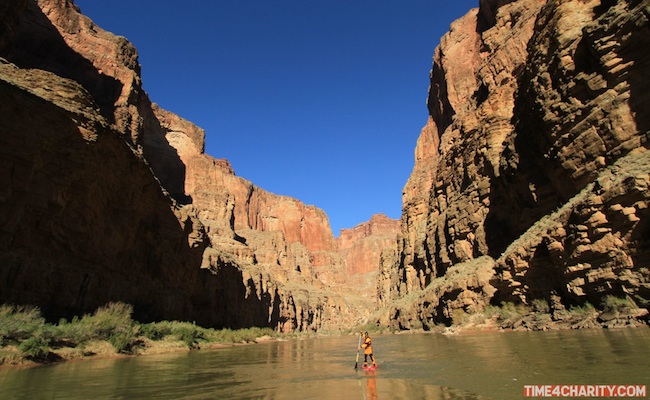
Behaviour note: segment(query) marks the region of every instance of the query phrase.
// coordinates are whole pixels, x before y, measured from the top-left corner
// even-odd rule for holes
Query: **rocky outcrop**
[[[374,272],[378,272],[379,259],[383,250],[395,246],[397,236],[400,231],[400,221],[391,219],[383,214],[377,214],[372,216],[370,220],[360,224],[350,229],[343,229],[337,239],[339,250],[346,263],[345,263],[348,273],[355,274]]]
[[[46,70],[80,83],[95,99],[105,117],[130,139],[136,142],[143,129],[140,107],[146,107],[146,94],[141,90],[140,67],[136,50],[125,38],[116,36],[99,28],[88,18],[80,14],[78,7],[70,0],[13,0],[9,2],[19,5],[12,8],[17,11],[12,22],[11,39],[7,41],[4,53],[7,59],[22,67]]]
[[[490,284],[494,274],[495,263],[490,257],[484,256],[463,264],[452,266],[443,277],[436,278],[424,289],[393,301],[385,307],[388,311],[380,321],[381,325],[389,325],[395,329],[402,330],[420,329],[431,330],[442,324],[449,325],[456,320],[459,312],[473,313],[483,309],[488,306],[497,289]]]
[[[514,94],[517,88],[516,72],[522,69],[527,57],[527,43],[533,32],[535,19],[541,5],[537,2],[519,2],[509,4],[500,10],[501,19],[499,24],[481,32],[478,28],[480,11],[476,9],[454,22],[435,52],[428,103],[430,118],[418,139],[414,170],[404,188],[402,224],[403,236],[400,252],[405,259],[400,266],[400,295],[424,288],[435,278],[442,277],[450,266],[470,260],[488,251],[484,229],[484,221],[489,211],[490,179],[498,170],[504,139],[512,129],[511,122],[514,106]],[[518,22],[512,25],[513,14]]]
[[[498,261],[497,272],[493,284],[499,288],[499,300],[529,303],[536,298],[549,301],[553,310],[562,311],[569,305],[589,303],[599,305],[606,294],[627,295],[644,307],[650,294],[647,265],[650,253],[647,219],[650,215],[647,206],[650,201],[650,151],[624,157],[602,173],[591,183],[559,209],[538,222],[511,244]]]
[[[142,88],[137,52],[127,40],[100,29],[69,0],[14,0],[2,5],[0,55],[10,61],[2,65],[2,139],[2,237],[1,302],[39,304],[49,319],[89,312],[111,300],[133,303],[136,317],[144,321],[161,318],[187,320],[218,327],[270,326],[282,331],[329,329],[356,321],[358,313],[337,287],[348,276],[324,212],[285,196],[274,195],[235,175],[228,162],[204,154],[204,130],[152,103]]]
[[[423,295],[425,300],[402,305],[394,314],[393,324],[402,329],[437,322],[448,323],[451,313],[432,310],[423,303],[437,304],[438,309],[481,310],[488,298],[494,303],[513,301],[528,304],[534,299],[545,299],[565,307],[590,302],[596,304],[607,295],[630,296],[642,307],[650,299],[647,229],[648,141],[648,80],[642,78],[650,69],[647,48],[649,1],[551,1],[529,0],[508,1],[482,0],[479,7],[454,23],[435,51],[428,102],[430,117],[418,140],[414,170],[404,189],[400,254],[392,270],[383,270],[384,287],[390,287],[390,300]],[[453,288],[445,295],[429,295],[433,283],[459,268],[476,268],[476,261],[495,266],[489,284],[483,279],[483,295],[466,297],[477,289]],[[458,298],[477,298],[474,302],[457,302]]]
[[[392,219],[382,214],[376,214],[368,221],[360,224],[350,229],[342,229],[337,240],[340,255],[343,260],[348,276],[345,283],[349,291],[358,295],[361,300],[356,301],[366,308],[374,309],[379,305],[386,292],[385,284],[386,280],[381,278],[382,266],[392,265],[397,252],[397,237],[400,231],[400,221]]]
[[[516,134],[509,135],[504,143],[507,147],[502,160],[502,172],[495,181],[491,196],[493,205],[488,219],[489,241],[495,255],[537,220],[566,202],[596,178],[608,166],[631,152],[644,151],[648,145],[647,112],[639,107],[647,101],[640,92],[649,85],[638,77],[649,69],[649,59],[643,51],[644,39],[636,40],[648,27],[647,2],[623,2],[601,5],[598,1],[557,6],[551,2],[538,17],[537,33],[529,45],[536,50],[530,57],[520,79],[521,85],[514,110]]]

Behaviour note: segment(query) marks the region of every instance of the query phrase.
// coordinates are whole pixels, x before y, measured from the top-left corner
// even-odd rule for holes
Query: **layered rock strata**
[[[430,117],[417,142],[415,168],[404,189],[402,225],[399,254],[392,269],[384,269],[381,276],[392,300],[423,295],[424,300],[398,306],[391,312],[393,325],[400,328],[450,322],[453,309],[476,312],[490,302],[513,301],[529,304],[534,299],[545,299],[560,308],[591,302],[596,305],[605,295],[628,296],[644,307],[650,297],[648,261],[647,190],[650,167],[647,156],[648,138],[648,80],[643,78],[650,70],[647,49],[650,1],[494,1],[486,0],[452,25],[435,52],[428,103]],[[460,282],[445,294],[426,295],[454,270],[476,268],[478,259],[491,266],[492,278],[459,289]]]
[[[337,240],[339,252],[344,262],[348,274],[347,285],[351,290],[366,299],[363,306],[375,308],[384,288],[378,286],[378,275],[381,269],[380,267],[386,258],[392,262],[397,249],[397,237],[400,231],[400,221],[392,219],[383,214],[376,214],[368,221],[360,224],[350,229],[342,229]]]

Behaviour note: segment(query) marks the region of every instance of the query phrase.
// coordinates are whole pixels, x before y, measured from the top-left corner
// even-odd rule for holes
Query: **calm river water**
[[[524,385],[541,384],[629,384],[650,386],[650,328],[607,331],[593,330],[578,331],[485,333],[449,336],[430,334],[383,335],[374,337],[373,342],[379,369],[372,373],[354,369],[357,344],[357,336],[332,337],[264,343],[248,346],[122,359],[70,362],[57,365],[22,369],[6,368],[0,370],[0,399],[313,399],[522,399]]]

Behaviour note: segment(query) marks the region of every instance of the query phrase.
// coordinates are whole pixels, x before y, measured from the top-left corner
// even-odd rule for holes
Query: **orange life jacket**
[[[372,341],[370,337],[366,337],[362,346],[365,350],[364,349],[364,354],[371,354],[373,353],[372,348]]]

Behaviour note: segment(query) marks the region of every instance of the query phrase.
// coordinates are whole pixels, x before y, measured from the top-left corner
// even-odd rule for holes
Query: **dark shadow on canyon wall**
[[[189,204],[193,201],[185,192],[186,167],[176,149],[169,142],[166,136],[168,129],[164,127],[158,117],[153,110],[151,102],[146,96],[142,101],[143,105],[140,111],[144,121],[144,130],[141,142],[143,153],[157,178],[170,195],[173,198],[180,204]]]
[[[210,295],[195,289],[202,280],[211,278],[208,273],[200,270],[203,247],[190,248],[184,231],[174,213],[170,199],[165,197],[151,171],[131,150],[125,141],[112,129],[98,125],[96,140],[85,139],[77,123],[93,123],[80,114],[74,114],[12,85],[0,80],[0,174],[2,181],[0,200],[0,303],[40,304],[46,317],[53,319],[90,312],[110,301],[121,301],[133,304],[145,319],[162,318],[211,322],[211,318],[198,312],[192,303],[210,301]]]
[[[272,293],[266,291],[262,292],[259,297],[255,282],[251,279],[244,279],[242,271],[234,265],[224,264],[217,268],[216,277],[218,283],[214,295],[216,299],[216,307],[213,311],[217,314],[216,327],[235,329],[253,327],[278,327],[280,320],[280,297],[275,289]]]
[[[5,17],[0,42],[0,56],[22,68],[32,68],[44,70],[80,83],[91,95],[98,106],[102,115],[111,123],[116,123],[116,109],[115,105],[124,87],[119,80],[99,72],[92,62],[69,47],[54,25],[43,13],[35,1],[11,0],[3,11],[12,14]],[[185,195],[184,187],[185,181],[185,167],[178,154],[165,137],[166,132],[152,109],[152,103],[141,88],[135,88],[134,101],[143,122],[142,140],[140,140],[144,154],[157,177],[172,197],[182,204],[190,203],[191,199]],[[126,140],[132,142],[131,132],[121,132]],[[135,72],[139,73],[139,65],[135,65]]]
[[[1,41],[5,43],[5,48],[0,48],[0,55],[21,68],[33,68],[45,70],[65,78],[71,79],[78,82],[92,95],[100,109],[103,116],[114,123],[114,104],[122,91],[122,84],[117,80],[98,71],[91,62],[70,48],[49,19],[43,13],[35,1],[25,1],[16,10],[15,20],[11,22],[12,27],[6,26],[4,34],[12,36]]]

